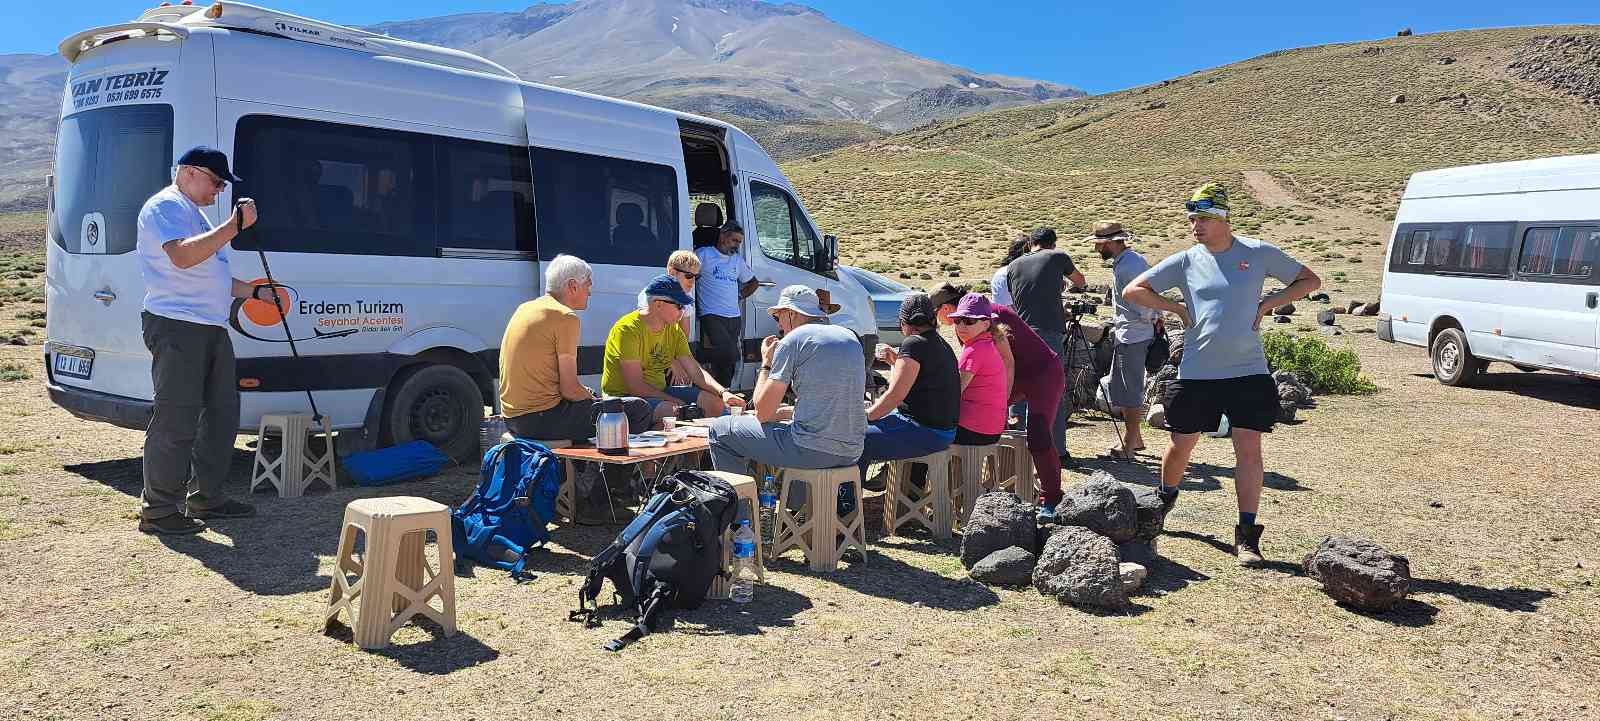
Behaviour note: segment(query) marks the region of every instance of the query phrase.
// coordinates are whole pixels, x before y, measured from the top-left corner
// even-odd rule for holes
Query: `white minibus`
[[[1526,370],[1545,369],[1600,378],[1600,196],[1600,154],[1457,167],[1416,173],[1410,178],[1398,211],[1384,275],[1378,333],[1380,339],[1428,348],[1437,380],[1448,385],[1467,385],[1494,360]]]
[[[820,234],[779,167],[751,137],[726,123],[654,107],[524,82],[496,63],[463,52],[409,42],[226,0],[205,6],[162,4],[135,21],[78,32],[59,46],[69,65],[53,174],[49,180],[46,378],[52,401],[78,416],[143,430],[149,421],[152,393],[150,358],[139,331],[143,286],[135,251],[135,216],[145,199],[171,181],[176,156],[196,144],[224,149],[242,182],[227,189],[207,215],[221,222],[236,196],[256,199],[261,221],[232,244],[231,267],[236,278],[264,279],[257,251],[265,251],[274,278],[292,294],[286,316],[302,357],[293,359],[274,307],[261,301],[235,301],[230,321],[242,399],[239,429],[252,432],[267,411],[308,412],[307,388],[335,427],[358,446],[427,439],[460,459],[476,453],[478,425],[493,396],[501,335],[513,309],[542,292],[541,262],[566,252],[587,259],[596,269],[596,292],[582,318],[580,373],[598,374],[607,332],[674,251],[714,241],[723,219],[737,219],[748,231],[742,252],[763,284],[745,303],[743,388],[753,381],[760,339],[777,330],[766,312],[783,286],[800,283],[828,292],[840,308],[831,320],[861,335],[867,359],[877,338],[866,289],[835,271],[837,242]]]

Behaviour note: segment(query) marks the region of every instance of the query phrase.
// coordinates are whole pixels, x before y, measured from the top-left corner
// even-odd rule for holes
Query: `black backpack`
[[[737,512],[737,495],[730,482],[695,471],[682,471],[662,480],[636,517],[611,544],[593,558],[585,582],[579,589],[579,608],[569,614],[569,620],[583,620],[586,627],[599,627],[597,598],[606,579],[611,580],[620,606],[630,611],[635,625],[627,634],[605,645],[605,650],[618,651],[655,629],[657,618],[667,608],[695,609],[700,606],[714,579],[723,574],[723,534],[732,526]]]

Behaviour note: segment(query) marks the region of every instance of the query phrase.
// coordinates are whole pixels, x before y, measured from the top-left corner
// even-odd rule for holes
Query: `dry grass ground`
[[[1328,398],[1268,439],[1269,486],[1263,512],[1270,569],[1239,570],[1225,550],[1233,513],[1228,446],[1205,441],[1146,586],[1127,613],[1099,615],[1061,606],[1029,590],[990,589],[967,581],[951,546],[921,538],[876,540],[869,560],[832,575],[813,575],[793,554],[777,562],[749,608],[714,603],[615,657],[598,647],[624,630],[620,621],[592,631],[566,621],[585,562],[616,529],[559,528],[527,584],[486,569],[458,580],[460,635],[445,640],[422,628],[405,628],[388,651],[366,654],[320,628],[342,506],[357,497],[406,493],[457,503],[475,483],[470,468],[386,489],[343,488],[298,499],[258,496],[259,518],[221,523],[197,538],[159,539],[135,532],[142,434],[78,421],[49,403],[41,382],[39,336],[0,348],[0,363],[13,363],[34,376],[0,385],[0,719],[328,719],[380,711],[391,718],[683,718],[1494,719],[1571,719],[1600,714],[1593,672],[1600,657],[1600,591],[1596,587],[1600,465],[1592,446],[1600,385],[1552,374],[1493,373],[1483,389],[1448,389],[1429,379],[1422,351],[1379,344],[1369,332],[1333,340],[1356,348],[1382,393],[1365,398]],[[1410,557],[1417,581],[1412,599],[1392,614],[1374,617],[1337,606],[1297,570],[1297,560],[1330,533],[1360,533]],[[3,299],[0,334],[27,331],[41,277],[23,269],[1,285],[31,299]],[[1069,433],[1075,455],[1093,456],[1112,441],[1109,423],[1087,422]],[[1093,464],[1134,483],[1153,483],[1154,458],[1134,464]],[[1348,282],[1358,296],[1375,291],[1374,263]],[[228,487],[243,492],[249,461],[242,445]],[[39,263],[32,251],[5,257],[9,268]],[[1370,331],[1373,320],[1345,319],[1351,331]]]

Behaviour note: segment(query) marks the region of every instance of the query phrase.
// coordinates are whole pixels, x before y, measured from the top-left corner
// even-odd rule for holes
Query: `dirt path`
[[[1301,204],[1296,196],[1265,171],[1257,170],[1244,170],[1243,176],[1253,196],[1266,207],[1280,207],[1291,206]]]

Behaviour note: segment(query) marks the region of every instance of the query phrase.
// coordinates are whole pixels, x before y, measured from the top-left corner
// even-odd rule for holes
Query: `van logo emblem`
[[[100,234],[99,224],[95,222],[90,222],[87,226],[85,241],[91,246],[97,246]]]

